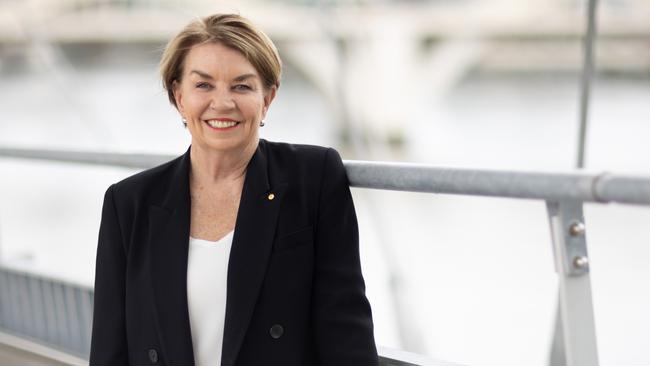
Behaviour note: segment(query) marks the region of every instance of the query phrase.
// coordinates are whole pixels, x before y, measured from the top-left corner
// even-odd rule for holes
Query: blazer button
[[[282,326],[278,324],[274,324],[270,329],[270,333],[271,337],[275,339],[279,339],[283,334],[284,330]]]
[[[158,354],[156,350],[154,349],[149,349],[148,353],[149,359],[151,362],[152,363],[158,363]]]

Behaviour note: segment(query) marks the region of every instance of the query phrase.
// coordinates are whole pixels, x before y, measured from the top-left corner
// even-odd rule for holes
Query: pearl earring
[[[184,127],[187,127],[187,121],[183,116],[182,120],[182,124],[183,122]]]
[[[266,126],[265,125],[264,120],[260,121],[260,125],[259,123],[260,127]]]

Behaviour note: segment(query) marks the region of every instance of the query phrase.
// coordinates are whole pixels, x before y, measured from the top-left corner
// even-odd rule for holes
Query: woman
[[[268,142],[258,138],[258,131],[280,85],[281,63],[273,42],[247,20],[238,15],[216,15],[192,22],[168,43],[161,62],[162,79],[172,104],[176,107],[193,139],[187,152],[173,161],[135,175],[109,187],[105,194],[97,255],[94,314],[90,366],[142,365],[207,366],[378,365],[370,307],[367,301],[359,261],[357,222],[346,175],[340,157],[335,150],[312,146]]]

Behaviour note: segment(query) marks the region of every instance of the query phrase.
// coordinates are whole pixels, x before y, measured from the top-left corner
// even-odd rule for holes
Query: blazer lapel
[[[190,171],[190,149],[174,165],[167,190],[149,208],[149,234],[150,274],[154,298],[154,308],[163,355],[171,365],[194,365],[187,297],[187,265],[189,245],[190,211],[189,175]],[[287,184],[283,183],[271,184],[264,140],[260,140],[257,150],[248,165],[238,212],[228,268],[226,313],[222,355],[222,366],[233,366],[248,328],[263,281],[272,247],[278,215]]]
[[[187,265],[189,244],[190,214],[189,176],[190,166],[190,157],[189,150],[178,160],[173,168],[169,183],[161,201],[153,203],[149,208],[149,236],[150,274],[154,297],[154,312],[157,320],[158,332],[160,338],[162,356],[169,360],[165,364],[178,365],[194,365],[187,299]]]
[[[227,299],[225,324],[222,355],[222,366],[233,366],[236,359],[249,325],[265,275],[272,247],[278,215],[286,187],[286,183],[270,184],[267,157],[265,153],[265,142],[261,140],[257,150],[250,162],[247,171],[238,213],[229,262],[227,285]]]

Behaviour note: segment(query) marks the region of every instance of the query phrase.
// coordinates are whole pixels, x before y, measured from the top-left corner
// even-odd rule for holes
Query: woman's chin
[[[199,143],[198,144],[203,150],[222,153],[239,153],[248,145],[247,141],[230,137],[232,138],[207,138]]]

